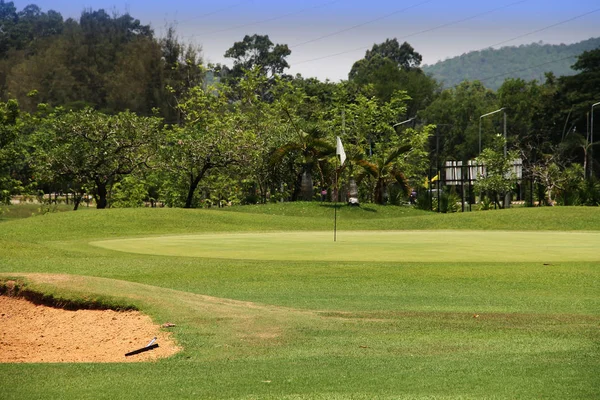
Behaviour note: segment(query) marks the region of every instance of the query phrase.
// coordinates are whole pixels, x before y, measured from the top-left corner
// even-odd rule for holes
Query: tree
[[[479,152],[479,116],[499,108],[497,102],[495,93],[484,87],[479,81],[473,82],[464,82],[454,88],[445,90],[421,114],[421,118],[429,123],[435,123],[444,133],[440,154],[440,159],[460,160],[464,161],[475,158]],[[483,127],[488,134],[482,135],[482,148],[488,147],[491,135],[488,133],[493,121],[486,117]]]
[[[102,209],[108,207],[108,194],[113,184],[140,168],[147,167],[155,152],[154,144],[161,128],[161,120],[154,117],[139,117],[129,111],[110,116],[87,108],[80,111],[58,112],[49,116],[37,132],[36,143],[38,149],[34,159],[40,174],[54,180],[64,179],[78,188],[92,187],[98,208]]]
[[[209,87],[205,88],[198,86],[191,88],[177,106],[183,117],[182,126],[172,126],[167,132],[166,141],[162,146],[162,155],[163,165],[169,172],[172,178],[184,188],[185,194],[174,203],[189,208],[195,207],[194,200],[198,186],[203,179],[212,171],[222,168],[227,168],[235,164],[243,163],[250,152],[247,147],[252,145],[252,138],[248,137],[249,133],[239,128],[237,123],[235,106],[230,104],[227,95],[227,88],[223,85],[216,87]]]
[[[597,49],[583,52],[579,57],[573,68],[579,72],[575,75],[571,76],[564,76],[559,79],[560,90],[557,99],[563,112],[559,114],[568,121],[567,132],[574,128],[580,132],[584,132],[588,131],[589,114],[591,105],[599,101],[600,85],[600,48]],[[593,172],[596,165],[596,160],[598,153],[592,150],[594,157],[590,161],[589,170]],[[594,175],[590,172],[590,176]]]
[[[18,178],[18,167],[25,162],[25,153],[19,130],[18,120],[20,112],[18,103],[14,100],[11,100],[6,103],[0,103],[0,204],[10,204],[11,196],[17,193],[22,186],[22,182]]]
[[[381,102],[388,102],[392,97],[393,93],[399,90],[405,90],[410,98],[407,104],[407,116],[415,116],[417,112],[428,106],[435,98],[440,86],[430,77],[423,73],[419,67],[422,57],[406,42],[399,46],[397,39],[387,40],[383,43],[374,45],[372,49],[367,51],[364,58],[355,62],[348,76],[350,81],[360,86],[373,85],[374,93]]]
[[[275,44],[269,39],[268,35],[259,35],[255,34],[251,36],[246,35],[241,42],[235,42],[233,46],[225,52],[225,57],[234,59],[233,68],[229,71],[228,75],[233,78],[237,79],[243,76],[245,70],[250,70],[256,67],[260,67],[263,74],[269,78],[282,73],[289,65],[285,58],[291,54],[291,51],[286,44]]]
[[[483,166],[484,172],[478,176],[475,185],[475,190],[484,193],[488,194],[499,208],[504,208],[503,200],[506,194],[510,192],[514,187],[516,183],[516,176],[512,170],[514,160],[518,158],[518,152],[512,150],[504,154],[505,139],[499,134],[493,139],[492,146],[485,148],[477,159],[478,164]]]
[[[422,61],[422,57],[409,43],[404,42],[401,46],[396,38],[392,39],[386,39],[386,41],[380,44],[374,44],[371,50],[367,50],[365,55],[364,60],[369,61],[374,58],[388,59],[399,69],[407,71],[414,69],[418,69]],[[356,74],[355,66],[358,65],[355,63],[350,72],[349,77],[351,80]]]
[[[161,112],[165,117],[167,123],[181,123],[181,116],[177,104],[191,88],[205,83],[210,72],[204,69],[202,65],[201,49],[190,45],[185,45],[179,40],[173,27],[168,27],[166,35],[159,42],[162,53],[162,58],[164,81],[163,86],[167,88],[162,97],[163,100]]]
[[[557,89],[553,75],[548,74],[545,82],[540,84],[536,81],[527,82],[521,79],[506,79],[498,91],[498,106],[505,109],[507,116],[507,121],[509,144],[520,149],[525,163],[532,164],[537,160],[542,158],[544,154],[550,152],[552,147],[560,141],[564,124],[552,117],[559,114],[558,104],[555,100]]]
[[[355,62],[349,75],[349,80],[357,85],[362,86],[372,84],[376,95],[383,102],[389,101],[391,94],[401,88],[401,82],[402,72],[392,60],[383,57],[378,54],[368,59],[365,58]]]
[[[240,128],[249,133],[253,141],[247,160],[242,167],[243,171],[237,172],[248,179],[243,183],[246,193],[243,202],[266,202],[268,191],[281,191],[281,182],[285,180],[281,176],[281,171],[285,169],[281,162],[276,165],[272,163],[272,156],[276,149],[288,143],[295,134],[288,113],[298,114],[299,108],[292,104],[304,98],[303,90],[294,86],[290,81],[277,77],[271,84],[258,66],[245,73],[236,86],[239,110],[238,117]],[[264,100],[265,94],[273,100],[269,101]],[[258,199],[255,192],[259,194]]]
[[[103,10],[84,10],[78,22],[70,19],[63,23],[60,15],[50,11],[45,15],[37,8],[26,8],[17,22],[29,33],[23,51],[13,46],[10,56],[0,67],[6,75],[6,90],[18,99],[24,109],[33,112],[38,103],[42,102],[54,106],[66,106],[72,109],[81,109],[88,106],[114,113],[128,109],[144,115],[151,115],[154,108],[164,107],[165,89],[160,43],[153,38],[152,29],[129,15],[109,14]],[[39,94],[35,99],[28,98],[27,94],[34,90]],[[28,26],[26,21],[33,21]]]
[[[40,8],[34,4],[30,4],[26,6],[22,10],[18,12],[13,2],[7,2],[0,0],[0,58],[6,57],[11,50],[18,51],[33,47],[32,44],[42,38],[60,34],[63,28],[63,19],[60,13],[50,10],[46,13],[42,12]]]
[[[296,189],[293,195],[293,199],[300,199],[306,201],[311,201],[314,194],[314,187],[312,173],[315,167],[322,171],[320,164],[326,157],[334,153],[335,147],[326,139],[324,130],[317,123],[311,122],[300,123],[297,121],[293,122],[296,133],[296,139],[278,148],[274,153],[272,157],[272,163],[280,163],[285,156],[292,154],[298,154],[301,160],[301,168],[296,181]],[[322,176],[321,181],[324,180]]]
[[[396,135],[377,142],[371,156],[363,155],[355,158],[354,163],[363,169],[356,175],[359,183],[369,176],[373,183],[371,187],[374,202],[378,204],[386,204],[390,184],[396,184],[402,194],[408,195],[411,185],[410,180],[422,172],[427,155],[425,148],[428,138],[435,128],[432,124],[418,129],[408,129]]]
[[[403,193],[408,194],[409,190],[409,183],[407,177],[398,167],[396,163],[397,159],[406,153],[411,149],[410,145],[403,145],[388,151],[378,152],[376,156],[370,161],[363,159],[356,160],[356,163],[364,169],[365,173],[371,176],[375,181],[373,192],[375,204],[385,204],[386,198],[387,188],[390,183],[395,182],[399,184]],[[357,179],[361,181],[364,174]]]

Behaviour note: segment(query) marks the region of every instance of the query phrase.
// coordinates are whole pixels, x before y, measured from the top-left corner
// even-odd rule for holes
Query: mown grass
[[[600,337],[599,262],[563,262],[548,265],[538,262],[481,262],[475,259],[464,262],[353,262],[237,260],[130,254],[90,246],[89,241],[116,238],[215,232],[258,232],[331,230],[330,208],[306,204],[229,209],[225,210],[113,210],[52,214],[0,224],[0,270],[5,278],[25,276],[32,288],[58,297],[114,299],[116,304],[128,303],[149,313],[157,322],[176,322],[175,334],[185,351],[171,359],[144,365],[112,364],[0,365],[1,398],[217,398],[261,399],[482,398],[598,398]],[[428,229],[599,230],[600,210],[593,208],[520,209],[453,215],[432,215],[408,208],[374,207],[370,210],[341,208],[339,229]]]
[[[330,262],[338,261],[385,262],[434,262],[442,260],[446,262],[469,262],[475,259],[484,262],[538,262],[543,263],[571,261],[599,261],[597,248],[600,238],[600,232],[512,231],[492,231],[454,230],[364,231],[344,231],[338,232],[335,239],[331,232],[321,231],[230,233],[161,236],[137,238],[125,238],[90,242],[90,244],[107,249],[140,254],[228,259]]]

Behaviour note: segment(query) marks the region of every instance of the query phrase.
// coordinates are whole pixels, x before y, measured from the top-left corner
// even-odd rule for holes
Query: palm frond
[[[405,195],[408,195],[410,191],[410,188],[408,180],[404,174],[404,173],[397,169],[392,169],[391,174],[399,185],[401,189]]]
[[[411,150],[412,146],[407,144],[399,147],[395,149],[389,154],[386,156],[384,164],[389,164],[393,162],[403,154],[406,153]]]
[[[284,157],[290,153],[294,151],[302,151],[303,149],[302,144],[298,143],[291,142],[280,147],[275,150],[272,154],[270,158],[271,164],[275,164],[281,162]]]
[[[334,153],[336,149],[336,147],[332,145],[327,141],[323,139],[313,139],[312,144],[312,145],[318,152],[320,157],[321,156],[326,156],[330,155]]]
[[[378,178],[380,170],[377,164],[375,164],[363,159],[361,159],[356,161],[356,163],[364,169],[367,173],[375,178]]]

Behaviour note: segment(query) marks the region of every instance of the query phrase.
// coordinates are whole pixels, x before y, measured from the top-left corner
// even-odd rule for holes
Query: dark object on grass
[[[160,346],[156,343],[153,344],[136,350],[135,350],[125,354],[126,357],[134,355],[158,348]]]

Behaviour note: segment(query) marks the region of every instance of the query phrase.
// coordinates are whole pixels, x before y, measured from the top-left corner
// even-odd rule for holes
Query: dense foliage
[[[495,92],[478,81],[466,81],[445,90],[421,69],[421,56],[411,45],[392,38],[374,46],[351,68],[348,81],[337,83],[286,75],[290,50],[286,44],[274,44],[267,35],[247,35],[224,53],[233,60],[233,66],[203,65],[199,50],[180,42],[173,27],[161,38],[156,38],[151,28],[130,16],[86,10],[77,21],[32,5],[18,12],[12,2],[0,2],[0,200],[6,204],[15,196],[69,195],[75,207],[90,194],[99,208],[164,204],[173,207],[200,207],[302,200],[344,201],[350,198],[382,204],[402,204],[418,189],[420,198],[436,186],[441,199],[429,199],[419,207],[453,210],[461,195],[465,200],[465,181],[451,193],[443,187],[445,161],[485,160],[494,164],[493,139],[505,129],[501,115],[505,114],[508,155],[523,160],[523,175],[515,181],[498,172],[492,180],[478,182],[478,188],[497,200],[511,193],[531,203],[598,204],[600,191],[596,180],[598,164],[590,127],[590,106],[600,98],[600,47],[581,53],[573,67],[577,74],[558,77],[548,72],[541,81],[507,78]],[[341,137],[348,158],[342,166],[336,154],[336,136]],[[507,168],[512,161],[504,157],[501,168]]]

